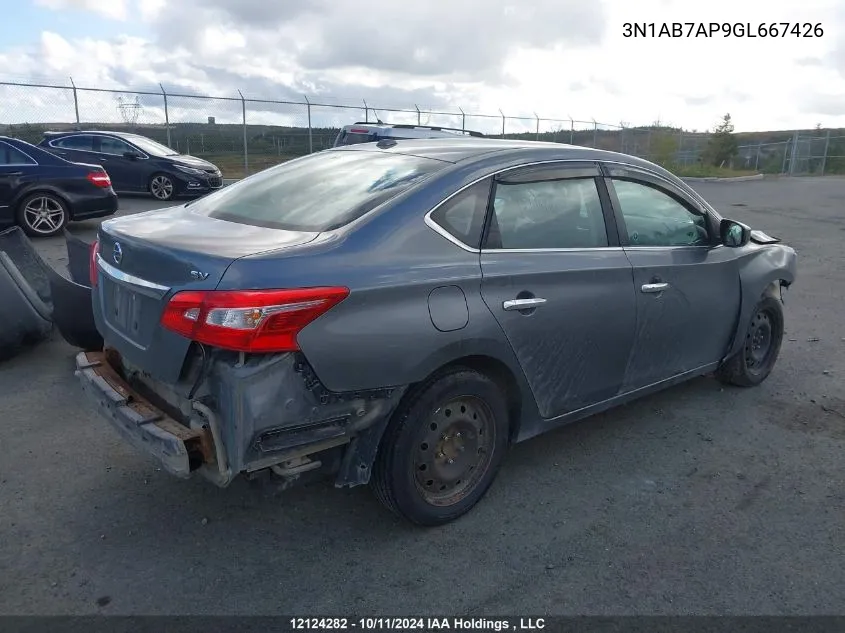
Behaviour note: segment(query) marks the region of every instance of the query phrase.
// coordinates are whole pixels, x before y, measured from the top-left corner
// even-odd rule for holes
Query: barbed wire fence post
[[[830,131],[829,128],[826,132],[824,149],[823,154],[821,165],[821,171],[820,175],[824,176],[829,148],[830,140]]]
[[[242,118],[243,140],[244,177],[248,177],[249,173],[248,148],[247,146],[248,140],[246,110],[246,102],[242,92],[238,88],[238,93],[240,97],[242,108]]]
[[[674,156],[674,161],[678,164],[686,164],[686,156],[684,150],[684,133],[683,128],[679,128],[678,135],[678,146]]]
[[[75,117],[77,128],[78,130],[80,125],[80,120],[78,98],[77,89],[73,80],[72,75],[69,79],[72,87],[73,98],[75,111]]]
[[[540,118],[536,112],[535,110],[534,115],[536,122],[536,131],[535,140],[539,141],[540,131],[539,133],[540,125]]]
[[[460,106],[458,106],[458,108],[461,113],[461,130],[465,132],[465,125],[466,115]]]
[[[505,136],[505,131],[506,119],[505,115],[501,109],[502,108],[499,108],[499,112],[502,118],[502,129],[501,138],[505,139],[504,138]]]
[[[168,96],[162,83],[158,83],[162,91],[164,107],[165,127],[166,132],[167,146],[172,148],[171,140],[171,130],[169,120]]]
[[[309,154],[314,152],[313,151],[312,120],[311,117],[311,104],[309,99],[307,95],[303,94],[306,102],[307,110],[308,136],[309,150]]]
[[[786,173],[787,162],[787,158],[789,153],[790,139],[788,139],[784,145],[784,152],[781,172],[782,174]]]

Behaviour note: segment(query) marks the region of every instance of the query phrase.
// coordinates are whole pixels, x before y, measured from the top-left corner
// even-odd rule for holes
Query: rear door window
[[[494,249],[517,250],[581,248],[601,248],[609,245],[601,201],[595,178],[573,178],[559,180],[519,183],[497,183],[490,229],[488,234],[486,248]]]
[[[51,143],[54,147],[71,150],[84,151],[93,151],[94,149],[92,135],[76,135],[57,139]]]
[[[99,151],[102,153],[112,155],[122,156],[126,153],[135,151],[129,144],[119,139],[113,137],[99,136]]]
[[[352,222],[377,206],[405,191],[425,178],[452,163],[415,156],[352,150],[330,150],[310,155],[269,169],[190,203],[190,209],[213,218],[269,228],[315,232],[331,230]]]

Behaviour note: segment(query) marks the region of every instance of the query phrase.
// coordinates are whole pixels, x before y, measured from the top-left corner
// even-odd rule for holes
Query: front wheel
[[[38,192],[25,197],[20,203],[18,211],[18,221],[25,233],[32,237],[47,237],[54,236],[60,233],[69,220],[69,213],[66,203],[58,196],[45,192]]]
[[[784,317],[782,303],[773,297],[765,297],[758,303],[746,328],[744,344],[739,352],[717,371],[717,377],[724,383],[745,387],[757,386],[763,382],[772,371],[779,355],[784,331]]]
[[[175,194],[175,184],[172,178],[164,174],[157,174],[150,180],[149,187],[150,192],[157,200],[166,201],[171,200]]]
[[[444,524],[456,519],[470,510],[484,495],[494,480],[508,446],[508,410],[506,398],[498,385],[485,375],[469,369],[457,368],[435,377],[398,410],[385,432],[373,472],[372,486],[376,495],[385,506],[396,514],[415,524],[429,526]]]

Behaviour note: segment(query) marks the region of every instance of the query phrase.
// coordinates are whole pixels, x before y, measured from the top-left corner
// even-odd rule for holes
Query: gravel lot
[[[73,350],[57,337],[0,366],[0,613],[7,614],[382,614],[845,614],[843,449],[845,445],[845,320],[842,316],[845,179],[825,178],[694,185],[724,213],[788,240],[799,252],[799,279],[786,298],[787,334],[778,366],[764,386],[748,390],[725,388],[707,377],[516,446],[486,499],[469,515],[451,526],[425,531],[407,527],[383,511],[366,488],[341,492],[324,483],[274,496],[241,482],[222,492],[202,481],[175,481],[128,447],[84,403],[72,373]],[[60,239],[38,243],[50,263],[63,264],[64,243]],[[154,207],[153,202],[122,200],[123,214]]]

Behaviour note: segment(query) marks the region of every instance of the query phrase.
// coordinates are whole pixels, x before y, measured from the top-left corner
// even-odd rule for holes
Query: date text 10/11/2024
[[[451,617],[374,617],[352,618],[318,618],[296,617],[289,620],[291,630],[336,631],[349,630],[372,631],[421,631],[444,630],[473,631],[506,631],[510,630],[537,631],[545,629],[545,618],[518,618],[514,621],[499,619]]]
[[[697,22],[665,22],[661,23],[627,22],[623,24],[623,38],[730,38],[820,38],[825,34],[821,23],[777,22],[755,24],[749,23],[713,22],[709,23]]]

